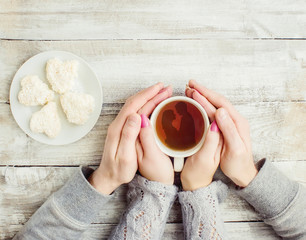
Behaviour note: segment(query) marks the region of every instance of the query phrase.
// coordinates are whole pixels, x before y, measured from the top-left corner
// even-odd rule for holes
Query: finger
[[[136,150],[138,163],[142,162],[143,156],[143,151],[139,138],[139,136],[136,140]]]
[[[215,155],[215,159],[214,157],[215,161],[215,164],[218,165],[219,165],[221,156],[221,153],[223,145],[223,138],[221,134],[220,136],[219,143],[217,147],[217,149]]]
[[[238,132],[241,138],[249,150],[251,149],[250,139],[249,128],[247,120],[243,118],[240,114],[228,100],[223,96],[213,91],[206,88],[198,83],[194,80],[190,80],[189,82],[189,86],[194,89],[199,91],[199,93],[205,97],[209,102],[217,108],[225,108],[234,122],[236,126]]]
[[[111,138],[113,143],[117,142],[117,146],[118,144],[120,139],[120,135],[124,124],[125,124],[127,118],[130,114],[135,113],[149,100],[156,96],[163,87],[163,83],[158,83],[148,88],[143,90],[132,97],[129,98],[109,128],[109,133],[107,134],[112,136]]]
[[[148,118],[144,115],[141,115],[141,120],[142,120],[140,133],[139,136],[140,140],[144,153],[144,155],[153,155],[160,151],[155,141],[153,130],[150,124],[150,122]]]
[[[122,110],[124,110],[121,112],[129,111],[126,109],[131,109],[135,111],[137,111],[146,103],[151,99],[157,95],[163,88],[163,83],[160,83],[160,82],[156,84],[139,92],[133,96],[129,98]]]
[[[118,124],[118,128],[122,127],[128,115],[132,114],[132,113],[136,112],[151,99],[156,96],[163,87],[163,83],[158,83],[148,88],[141,91],[127,100],[123,107],[114,121],[116,126]]]
[[[121,136],[116,157],[116,159],[121,158],[125,158],[129,156],[135,149],[136,140],[139,134],[141,124],[141,120],[139,115],[135,113],[134,113],[129,116],[128,117],[125,123],[121,133]]]
[[[149,116],[159,103],[166,99],[172,95],[172,88],[173,87],[169,86],[165,88],[164,88],[154,97],[146,103],[145,104],[138,112],[139,115],[143,114],[147,116]]]
[[[234,120],[235,121],[239,119],[240,115],[230,102],[223,96],[201,85],[194,80],[190,80],[189,82],[189,86],[190,88],[194,88],[196,90],[206,98],[211,104],[217,108],[221,108],[222,107],[226,109]]]
[[[215,116],[216,108],[202,95],[196,90],[193,90],[192,97],[192,98],[200,104],[205,110],[210,120],[210,122],[213,122],[215,120]]]
[[[207,159],[213,159],[217,150],[220,140],[220,132],[217,123],[214,121],[211,125],[206,135],[205,140],[203,145],[197,154],[198,154],[200,160],[207,161]]]
[[[186,87],[185,91],[185,95],[190,98],[192,98],[192,89],[188,87],[189,88]]]
[[[229,114],[224,108],[221,108],[216,111],[216,121],[223,135],[225,144],[231,148],[237,149],[243,146],[243,142],[232,119]]]

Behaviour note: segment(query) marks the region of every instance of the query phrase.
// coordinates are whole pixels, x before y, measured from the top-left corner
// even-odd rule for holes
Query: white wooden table
[[[166,1],[116,0],[77,0],[71,1],[53,0],[1,0],[0,5],[0,207],[0,239],[10,239],[52,193],[61,187],[80,165],[98,166],[102,153],[107,128],[122,106],[127,97],[158,81],[173,85],[175,95],[182,95],[188,79],[193,78],[224,95],[232,101],[240,112],[250,120],[255,160],[266,157],[273,161],[275,165],[289,177],[305,184],[306,180],[306,32],[306,2],[302,0],[258,0],[221,0],[217,1],[199,0]],[[81,140],[71,145],[55,147],[41,144],[31,139],[17,126],[10,111],[9,88],[14,74],[24,61],[35,54],[48,50],[62,50],[74,53],[84,58],[95,70],[103,86],[104,98],[103,108],[99,121],[91,132]],[[221,206],[226,228],[232,239],[278,239],[272,229],[263,223],[261,219],[245,201],[230,193],[225,203]],[[127,188],[123,185],[114,199],[100,214],[99,218],[84,235],[84,239],[106,239],[113,227],[118,221],[126,205],[125,196]],[[175,202],[170,214],[164,235],[164,239],[183,239],[182,219],[179,203]]]

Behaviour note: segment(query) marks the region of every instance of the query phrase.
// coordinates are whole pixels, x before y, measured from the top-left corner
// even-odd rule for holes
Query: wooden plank
[[[271,227],[261,222],[250,222],[246,223],[225,223],[225,228],[228,235],[228,239],[243,240],[247,239],[250,240],[255,240],[259,239],[264,240],[272,240],[281,239],[275,233]],[[116,225],[103,224],[103,225],[98,224],[96,225],[92,225],[84,234],[82,239],[107,239],[110,234],[112,230]],[[169,239],[178,240],[184,240],[184,230],[182,224],[166,224],[165,231],[162,239],[171,240]]]
[[[0,226],[0,232],[10,233],[16,230],[14,226],[24,224],[52,193],[58,189],[66,182],[69,177],[77,171],[77,167],[0,167],[0,201],[1,205]],[[224,221],[228,222],[237,221],[260,221],[261,219],[250,205],[230,191],[228,197],[225,202],[221,204],[221,210]],[[117,190],[112,201],[108,203],[106,208],[102,210],[95,222],[96,224],[117,223],[126,208],[126,198],[127,186],[123,185]],[[305,174],[306,166],[306,161],[295,161],[293,162],[274,162],[275,166],[283,171],[288,177],[301,183],[306,187],[306,178]],[[180,223],[182,219],[179,201],[176,200],[171,210],[168,220],[169,223]]]
[[[11,114],[9,104],[1,103],[0,108],[0,165],[94,165],[98,165],[100,162],[108,126],[115,117],[121,107],[121,104],[106,104],[103,108],[102,113],[96,125],[89,134],[82,139],[72,144],[64,146],[51,146],[39,143],[27,136],[18,126]],[[258,160],[264,157],[277,161],[298,160],[304,160],[306,151],[306,143],[304,138],[306,134],[306,127],[305,123],[306,115],[306,102],[264,102],[262,103],[242,103],[236,106],[238,110],[250,121],[254,158]]]
[[[264,240],[275,240],[280,239],[275,233],[271,227],[267,225],[262,222],[252,222],[230,223],[226,222],[225,226],[229,239],[242,240],[248,239],[249,240],[255,240],[259,239]],[[92,240],[97,239],[98,240],[108,239],[109,236],[113,228],[115,228],[116,224],[92,224],[88,229],[83,235],[81,239]],[[175,224],[168,223],[166,225],[164,234],[162,239],[169,240],[171,239],[176,240],[183,240],[184,236],[183,225],[179,223],[173,223]],[[0,237],[4,240],[8,240],[12,238],[24,225],[12,225],[10,230],[4,233],[0,233]]]
[[[183,94],[186,83],[191,78],[196,79],[208,87],[213,89],[224,95],[234,102],[286,101],[306,101],[306,41],[279,41],[217,40],[178,40],[168,41],[162,40],[132,41],[114,41],[108,40],[105,41],[0,41],[1,52],[0,61],[1,76],[0,101],[7,102],[9,97],[9,88],[14,75],[18,69],[27,59],[40,52],[50,50],[60,50],[69,51],[82,57],[92,66],[101,82],[104,93],[104,101],[108,103],[122,103],[129,96],[146,87],[159,81],[173,85],[175,95]]]
[[[8,39],[44,39],[51,40],[74,39],[179,39],[202,38],[305,38],[306,18],[306,8],[305,1],[301,0],[292,1],[288,0],[259,1],[243,0],[222,0],[217,3],[207,0],[197,0],[171,1],[167,2],[160,0],[148,2],[137,0],[123,2],[119,0],[111,1],[96,1],[92,0],[84,2],[80,0],[63,2],[59,0],[54,1],[50,0],[46,1],[42,4],[34,0],[28,1],[19,0],[15,1],[0,1],[0,37]]]

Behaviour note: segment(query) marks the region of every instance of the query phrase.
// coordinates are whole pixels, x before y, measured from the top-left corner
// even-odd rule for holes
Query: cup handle
[[[183,168],[184,164],[184,158],[182,157],[175,157],[174,160],[174,171],[177,172],[181,172]]]

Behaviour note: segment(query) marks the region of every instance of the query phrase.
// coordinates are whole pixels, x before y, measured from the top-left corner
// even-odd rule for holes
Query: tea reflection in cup
[[[174,158],[174,165],[175,171],[181,171],[184,163],[184,157],[187,157],[197,152],[203,144],[206,132],[209,126],[209,121],[206,113],[202,106],[192,99],[185,97],[177,96],[179,97],[172,97],[167,99],[158,105],[151,115],[151,123],[153,127],[155,139],[160,149],[166,154]]]
[[[203,134],[204,128],[204,121],[199,110],[191,104],[183,101],[174,101],[167,104],[161,109],[156,121],[156,129],[159,137],[162,142],[172,149],[179,150],[186,150],[191,148],[195,146],[200,139]],[[197,122],[197,126],[195,126],[195,119],[199,119]],[[197,131],[197,140],[196,137],[196,129]],[[176,122],[176,126],[172,125]]]

